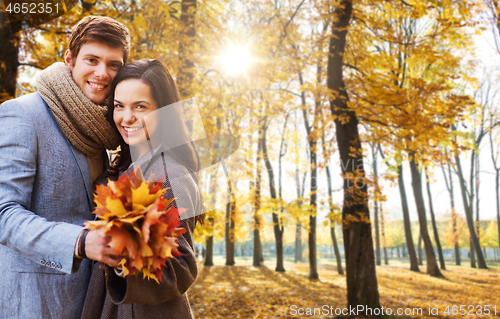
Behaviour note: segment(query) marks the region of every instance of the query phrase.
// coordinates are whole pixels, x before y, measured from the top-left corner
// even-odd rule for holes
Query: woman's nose
[[[123,119],[124,122],[131,125],[132,124],[137,121],[137,119],[134,112],[130,110],[125,110],[125,113]]]

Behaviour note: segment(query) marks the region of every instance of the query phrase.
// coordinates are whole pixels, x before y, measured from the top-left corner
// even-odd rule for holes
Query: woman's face
[[[157,104],[152,96],[150,87],[141,80],[137,79],[129,79],[121,82],[117,85],[115,91],[113,119],[118,130],[126,143],[132,146],[140,144],[150,137],[156,130],[158,122],[154,113],[146,117],[144,116],[158,109]]]

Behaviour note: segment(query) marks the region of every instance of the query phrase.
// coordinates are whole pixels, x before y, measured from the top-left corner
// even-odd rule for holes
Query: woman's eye
[[[118,108],[122,108],[122,105],[118,104],[114,104],[116,105],[113,107]]]
[[[143,105],[138,105],[137,108],[140,109],[147,109],[147,107]]]

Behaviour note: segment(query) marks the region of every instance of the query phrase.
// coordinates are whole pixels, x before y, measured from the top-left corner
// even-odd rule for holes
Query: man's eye
[[[97,62],[96,59],[92,58],[88,58],[87,60],[91,63],[96,63]]]
[[[118,70],[118,69],[122,66],[118,64],[114,64],[110,66],[112,67],[111,68]]]

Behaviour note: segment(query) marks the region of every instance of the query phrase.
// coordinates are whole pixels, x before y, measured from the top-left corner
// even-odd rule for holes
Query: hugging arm
[[[0,105],[0,168],[0,243],[20,253],[37,264],[51,267],[67,273],[71,273],[74,265],[74,246],[82,227],[67,223],[51,221],[31,211],[33,188],[37,173],[37,157],[38,149],[36,131],[29,113],[25,111],[23,105],[15,101],[10,101]],[[45,262],[49,260],[49,266]]]

